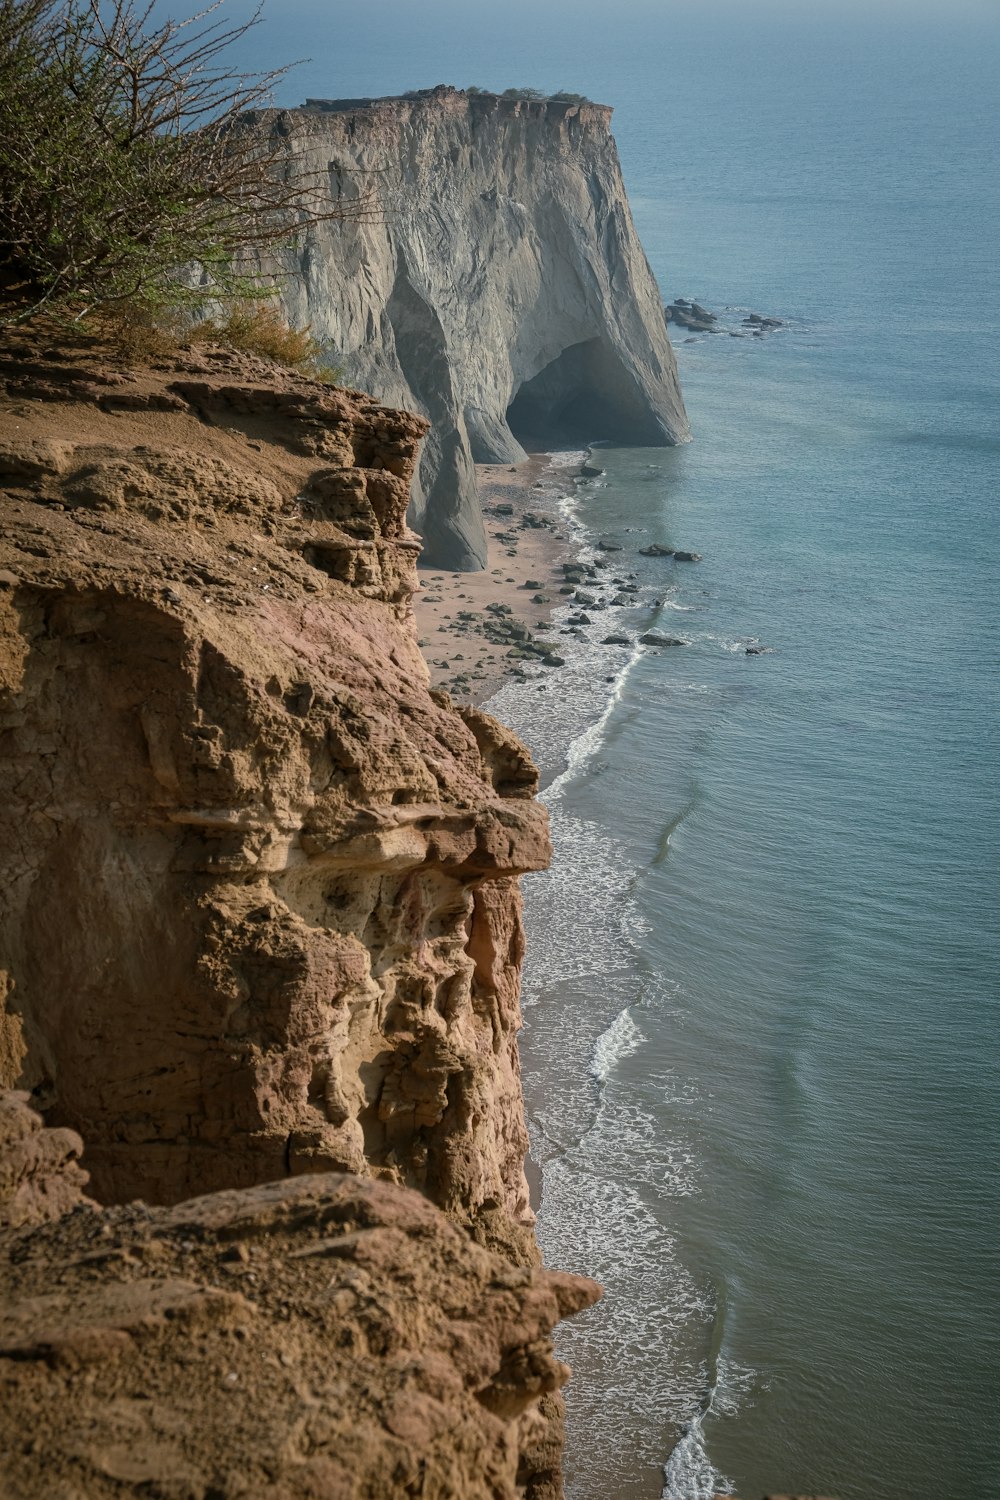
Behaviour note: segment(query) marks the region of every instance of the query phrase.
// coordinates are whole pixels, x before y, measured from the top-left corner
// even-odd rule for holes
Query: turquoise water
[[[296,3],[282,8],[282,44],[314,57],[288,98],[456,83],[580,89],[617,105],[616,129],[637,223],[665,294],[696,296],[736,328],[749,307],[788,322],[763,341],[709,335],[677,346],[695,441],[681,450],[604,450],[605,477],[584,487],[552,481],[584,550],[600,535],[625,545],[613,568],[638,575],[638,609],[607,611],[594,627],[652,625],[690,644],[659,653],[572,642],[559,677],[505,688],[494,706],[528,738],[546,768],[557,851],[553,872],[527,882],[529,939],[524,1046],[534,1151],[545,1172],[540,1230],[549,1260],[605,1280],[606,1302],[567,1327],[562,1350],[573,1366],[568,1474],[572,1500],[802,1490],[857,1500],[935,1500],[1000,1493],[998,1357],[1000,1066],[998,1055],[1000,801],[997,776],[1000,426],[997,122],[1000,25],[984,8],[951,6],[939,25],[912,9],[838,23],[833,6],[774,21],[658,7],[509,6],[487,18],[467,7],[372,6],[362,16]],[[705,561],[689,566],[634,555],[650,539],[696,549]]]

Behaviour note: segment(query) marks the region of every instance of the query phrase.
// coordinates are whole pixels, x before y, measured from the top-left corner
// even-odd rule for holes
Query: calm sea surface
[[[601,450],[604,477],[583,487],[553,482],[584,550],[601,537],[624,544],[613,571],[637,574],[639,607],[606,611],[558,675],[505,689],[493,704],[531,743],[547,771],[557,853],[553,871],[527,882],[529,939],[524,1050],[535,1154],[545,1173],[540,1230],[549,1262],[599,1277],[607,1300],[567,1328],[572,1500],[700,1500],[720,1489],[755,1496],[777,1487],[868,1500],[941,1500],[1000,1495],[1000,1275],[998,1010],[1000,439],[998,122],[1000,26],[951,10],[947,29],[896,11],[897,23],[733,22],[647,5],[562,10],[544,3],[480,9],[289,4],[256,45],[314,58],[285,96],[395,91],[445,81],[577,89],[617,105],[616,129],[636,219],[664,294],[697,297],[737,332],[749,309],[787,320],[767,339],[679,336],[677,352],[696,441],[680,450]],[[612,623],[658,629],[690,644],[659,652],[597,646]],[[689,566],[634,555],[651,540],[698,550],[705,561]]]

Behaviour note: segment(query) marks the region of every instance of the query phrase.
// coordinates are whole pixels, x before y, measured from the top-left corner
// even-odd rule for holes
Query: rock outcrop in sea
[[[130,1484],[150,1494],[278,1498],[409,1493],[419,1477],[439,1496],[559,1496],[561,1367],[549,1342],[555,1319],[595,1299],[593,1283],[541,1271],[523,1170],[526,1136],[516,1040],[523,945],[518,876],[549,861],[548,829],[528,752],[499,723],[430,690],[409,607],[420,543],[404,520],[425,421],[227,351],[199,346],[125,374],[97,354],[7,332],[0,353],[0,1086],[0,1148],[0,1476],[21,1498],[118,1495]]]
[[[390,404],[421,412],[432,423],[416,478],[411,516],[432,565],[470,569],[485,565],[486,549],[474,464],[520,461],[527,445],[611,439],[640,446],[686,441],[688,429],[660,293],[635,231],[610,126],[611,109],[595,103],[514,99],[442,88],[394,99],[310,100],[304,108],[264,116],[259,125],[285,140],[299,167],[331,176],[350,216],[310,230],[285,264],[280,287],[292,323],[310,326],[350,381]]]

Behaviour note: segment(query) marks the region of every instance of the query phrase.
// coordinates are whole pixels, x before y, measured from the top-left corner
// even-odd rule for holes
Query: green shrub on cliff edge
[[[465,90],[466,94],[473,97],[483,96],[496,97],[508,100],[523,100],[527,102],[549,102],[582,104],[592,102],[586,95],[568,91],[560,91],[550,95],[533,88],[525,87],[519,88],[515,87],[509,88],[501,94],[495,94],[491,91],[475,85],[470,85]]]
[[[152,4],[130,0],[0,0],[0,321],[18,320],[44,309],[74,316],[130,304],[150,309],[192,306],[221,298],[263,295],[264,286],[246,271],[253,251],[286,242],[309,223],[364,213],[364,200],[333,201],[325,176],[302,170],[278,114],[247,119],[245,111],[263,108],[284,68],[265,75],[237,74],[220,62],[221,56],[258,18],[229,28],[209,18],[223,0],[182,21],[151,22]]]

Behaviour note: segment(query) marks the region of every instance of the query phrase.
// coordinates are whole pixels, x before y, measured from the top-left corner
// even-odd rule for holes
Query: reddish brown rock
[[[35,354],[8,341],[0,371],[0,464],[8,492],[0,528],[0,974],[0,1082],[28,1088],[48,1121],[80,1131],[97,1197],[171,1202],[198,1192],[324,1169],[374,1173],[423,1190],[443,1207],[532,1256],[516,1046],[521,935],[516,875],[547,863],[548,837],[530,759],[506,729],[431,692],[409,618],[417,542],[404,517],[423,421],[229,354],[201,350],[110,384],[106,367],[84,355]]]
[[[0,1231],[28,1227],[61,1217],[83,1201],[87,1175],[77,1164],[84,1144],[76,1133],[67,1129],[45,1130],[41,1120],[29,1106],[27,1093],[0,1090]]]
[[[419,544],[404,517],[424,421],[247,358],[203,347],[131,372],[114,369],[99,351],[56,349],[9,331],[0,340],[0,1006],[0,1085],[29,1091],[68,1185],[77,1130],[96,1200],[163,1204],[318,1172],[345,1171],[420,1191],[480,1243],[520,1268],[538,1265],[523,1165],[526,1142],[516,1042],[523,943],[517,876],[548,862],[548,830],[529,756],[506,729],[430,690],[409,607]],[[559,1494],[560,1374],[540,1344],[506,1344],[476,1409],[518,1431],[510,1462],[535,1500]],[[378,1416],[399,1443],[436,1423],[423,1388]],[[51,1360],[84,1358],[81,1349],[130,1352],[133,1327],[94,1318],[95,1328]],[[221,1304],[176,1273],[167,1323],[215,1316]],[[338,1493],[320,1443],[288,1493]],[[108,1437],[107,1482],[133,1483],[129,1428]],[[51,1310],[39,1303],[23,1320],[22,1336],[54,1351]],[[140,1298],[140,1320],[161,1316]]]
[[[516,1500],[523,1492],[519,1458],[538,1422],[538,1398],[559,1389],[568,1372],[553,1356],[550,1335],[556,1320],[594,1302],[598,1290],[587,1280],[513,1266],[473,1243],[423,1197],[392,1185],[333,1174],[209,1196],[172,1208],[86,1206],[59,1222],[0,1237],[0,1491],[27,1500],[108,1500],[126,1493],[240,1500],[379,1500],[418,1492],[450,1500]]]

